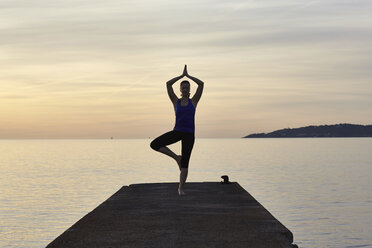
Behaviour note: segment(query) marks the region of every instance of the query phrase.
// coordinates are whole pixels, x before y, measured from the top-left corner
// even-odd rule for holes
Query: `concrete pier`
[[[68,229],[47,246],[48,248],[67,247],[97,247],[174,248],[198,248],[209,247],[238,248],[242,247],[267,248],[292,248],[297,246],[292,244],[293,236],[291,232],[268,212],[265,208],[237,183],[225,184],[218,182],[205,182],[201,183],[186,183],[185,190],[187,195],[180,197],[177,193],[178,183],[135,184],[123,187],[108,199]]]

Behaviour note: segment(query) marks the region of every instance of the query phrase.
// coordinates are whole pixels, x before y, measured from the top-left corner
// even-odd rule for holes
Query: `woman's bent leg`
[[[174,143],[178,141],[182,138],[179,134],[179,133],[174,131],[170,131],[160,136],[153,140],[150,144],[151,148],[164,154],[175,159],[179,166],[180,168],[181,162],[181,156],[176,155],[174,152],[167,147],[166,146]]]

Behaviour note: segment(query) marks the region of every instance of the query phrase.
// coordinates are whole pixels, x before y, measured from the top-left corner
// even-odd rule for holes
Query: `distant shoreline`
[[[372,137],[372,125],[345,124],[337,124],[333,125],[307,126],[306,127],[294,128],[293,129],[289,128],[277,130],[269,133],[256,133],[245,136],[242,138],[353,138],[368,137]]]

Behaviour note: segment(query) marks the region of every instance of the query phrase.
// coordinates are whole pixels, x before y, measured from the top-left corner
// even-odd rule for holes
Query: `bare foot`
[[[180,155],[178,155],[176,160],[180,170],[181,170],[181,162],[182,156]]]
[[[186,194],[182,189],[178,188],[178,192],[179,196],[186,195]]]

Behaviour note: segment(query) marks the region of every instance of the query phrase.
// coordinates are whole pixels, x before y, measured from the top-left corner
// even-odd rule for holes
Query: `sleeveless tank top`
[[[177,103],[175,109],[176,121],[175,125],[174,130],[184,132],[190,133],[194,133],[195,131],[195,125],[194,121],[195,113],[195,108],[192,103],[190,99],[188,101],[188,105],[186,106],[181,106],[181,102],[178,98]]]

